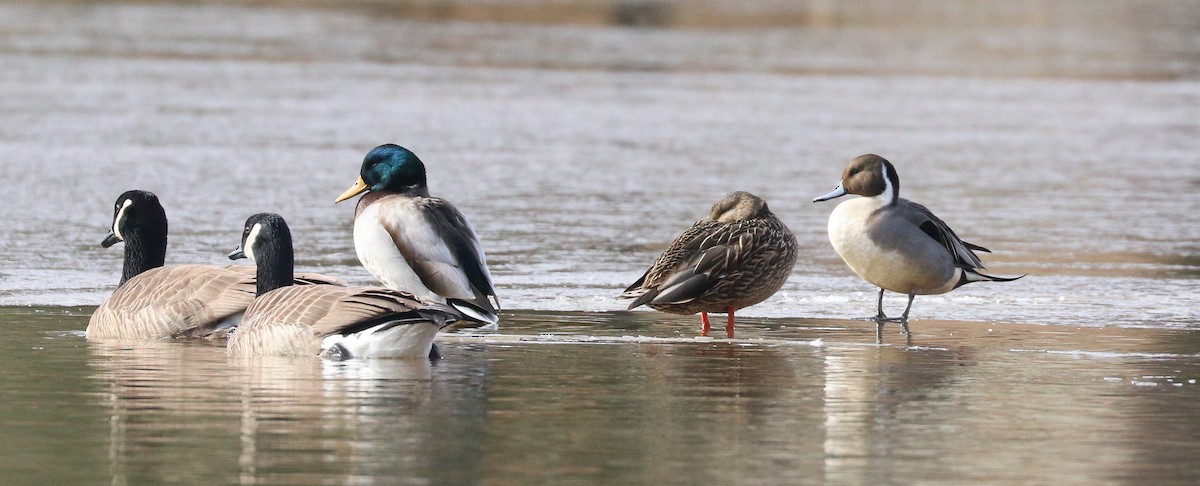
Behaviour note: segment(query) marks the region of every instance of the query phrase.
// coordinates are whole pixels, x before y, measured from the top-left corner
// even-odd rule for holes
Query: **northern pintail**
[[[983,273],[984,266],[974,251],[991,252],[985,248],[963,241],[940,219],[924,206],[899,197],[899,177],[893,164],[878,155],[868,154],[854,158],[845,168],[839,184],[833,191],[815,198],[814,202],[826,201],[848,194],[864,196],[842,202],[831,213],[828,224],[829,237],[834,249],[857,275],[879,287],[876,321],[896,321],[906,323],[915,296],[946,293],[972,281],[1011,281],[1019,278],[997,277]],[[889,318],[883,313],[882,302],[884,289],[908,295],[908,302],[901,318]]]

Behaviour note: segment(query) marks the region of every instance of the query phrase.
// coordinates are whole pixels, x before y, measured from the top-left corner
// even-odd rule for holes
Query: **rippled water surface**
[[[929,321],[910,342],[893,333],[876,345],[873,323],[810,319],[749,319],[738,342],[696,339],[692,320],[639,313],[570,313],[523,311],[507,315],[503,332],[442,337],[443,361],[365,360],[336,363],[312,359],[231,359],[215,345],[164,342],[123,345],[87,343],[80,334],[88,308],[12,309],[0,310],[0,334],[6,361],[0,469],[15,482],[105,482],[140,484],[160,481],[270,483],[528,483],[565,481],[612,484],[706,483],[739,484],[967,482],[1140,483],[1149,478],[1181,482],[1196,478],[1200,404],[1200,336],[1184,331],[1006,325]]]
[[[1182,0],[1158,2],[768,2],[360,2],[15,3],[0,3],[0,188],[5,197],[0,251],[0,386],[7,419],[0,423],[0,482],[144,482],[525,483],[561,479],[609,483],[1145,482],[1197,480],[1196,381],[1200,365],[1200,3]],[[100,248],[117,194],[136,187],[158,193],[171,221],[168,263],[225,261],[248,214],[280,212],[293,227],[299,266],[370,284],[351,247],[352,206],[331,201],[354,181],[363,154],[385,141],[406,145],[426,161],[432,192],[456,202],[481,234],[505,311],[499,331],[441,338],[446,359],[435,363],[227,359],[220,347],[176,342],[95,344],[81,338],[87,316],[119,280],[121,251]],[[977,284],[915,301],[911,343],[889,326],[877,342],[874,325],[855,319],[873,314],[875,290],[849,272],[827,243],[824,224],[835,203],[810,203],[833,186],[846,160],[872,151],[896,163],[904,195],[933,209],[966,240],[991,248],[989,271],[1029,277],[1009,284]],[[673,237],[733,189],[760,194],[797,235],[802,253],[791,279],[773,299],[740,312],[739,341],[695,340],[695,319],[624,309],[615,298]],[[885,304],[898,313],[905,301],[892,295]]]

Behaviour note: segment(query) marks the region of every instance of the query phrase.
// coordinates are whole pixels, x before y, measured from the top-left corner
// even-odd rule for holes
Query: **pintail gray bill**
[[[377,287],[293,286],[294,257],[290,230],[283,218],[276,214],[260,213],[248,218],[244,226],[241,245],[228,255],[230,259],[249,258],[255,261],[258,273],[256,296],[247,310],[240,326],[230,336],[228,348],[231,355],[242,357],[265,355],[294,356],[317,356],[337,360],[353,358],[419,358],[435,356],[434,338],[439,330],[463,318],[461,313],[448,305],[422,303],[409,293]]]
[[[93,312],[85,332],[88,339],[153,339],[175,337],[194,337],[217,338],[236,325],[254,297],[255,283],[253,268],[243,266],[181,265],[164,266],[167,243],[168,224],[164,209],[154,193],[132,189],[120,195],[115,204],[111,231],[101,244],[104,249],[124,241],[124,260],[121,281],[111,296]],[[304,283],[345,284],[341,279],[315,274],[297,275]]]
[[[924,206],[899,197],[900,181],[893,163],[877,155],[868,154],[854,158],[845,168],[839,184],[834,190],[814,199],[814,203],[829,200],[848,194],[865,196],[841,202],[830,215],[828,226],[829,238],[836,252],[857,275],[880,288],[879,292],[876,319],[881,324],[886,321],[902,322],[907,333],[907,321],[915,295],[943,294],[968,283],[982,281],[1008,282],[1024,277],[998,277],[983,273],[984,265],[974,251],[991,252],[986,248],[963,241],[940,219]],[[883,311],[882,302],[884,289],[908,295],[908,303],[900,318],[888,318]]]
[[[424,301],[445,303],[458,309],[471,320],[483,324],[497,324],[499,305],[483,248],[473,227],[462,213],[447,200],[430,196],[424,164],[414,153],[398,145],[384,144],[370,151],[363,160],[357,181],[334,201],[340,202],[366,192],[356,205],[353,234],[355,250],[362,265],[385,287],[410,292]]]
[[[727,313],[726,336],[734,338],[735,311],[759,303],[771,296],[784,284],[791,272],[797,256],[797,243],[794,235],[769,209],[764,200],[750,193],[738,191],[726,196],[714,204],[707,219],[700,220],[676,238],[643,275],[618,297],[634,299],[628,309],[644,305],[664,312],[687,315],[701,313],[702,323],[701,336],[707,336],[711,327],[707,313]]]

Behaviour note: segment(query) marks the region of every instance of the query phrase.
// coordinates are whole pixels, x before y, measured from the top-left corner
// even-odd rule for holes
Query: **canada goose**
[[[105,248],[124,241],[124,266],[120,284],[110,297],[93,312],[86,330],[88,339],[146,339],[170,337],[193,332],[205,333],[234,325],[254,297],[254,279],[244,274],[224,268],[207,265],[164,266],[168,230],[166,215],[157,197],[151,192],[134,190],[123,193],[116,201],[111,233],[100,243]]]
[[[241,323],[229,338],[228,351],[235,356],[277,355],[294,356],[320,356],[331,359],[383,357],[413,358],[430,356],[438,330],[462,318],[462,314],[452,307],[437,303],[427,304],[404,292],[378,287],[296,286],[293,282],[293,251],[290,231],[284,219],[277,214],[261,213],[250,217],[245,223],[241,245],[228,256],[232,259],[249,258],[255,261],[257,269],[257,295],[247,310]]]
[[[915,296],[945,293],[971,282],[984,281],[1006,282],[1018,279],[992,276],[981,272],[985,267],[973,250],[991,252],[986,248],[963,241],[940,219],[924,206],[899,197],[899,177],[892,163],[877,155],[867,154],[851,160],[845,169],[839,184],[833,191],[815,198],[814,202],[829,200],[848,194],[865,196],[841,202],[831,214],[828,225],[829,238],[835,250],[856,274],[879,288],[876,321],[892,321],[906,323]],[[908,295],[908,302],[901,318],[889,318],[883,313],[882,302],[884,289]]]
[[[123,272],[119,286],[109,298],[93,312],[86,330],[88,339],[149,339],[173,337],[223,337],[225,331],[237,325],[242,313],[253,300],[255,288],[253,268],[244,266],[180,265],[164,266],[168,229],[165,212],[155,194],[146,191],[132,190],[119,195],[115,204],[111,233],[100,243],[105,249],[119,242],[125,242]],[[315,274],[298,276],[304,283],[322,283],[346,285],[341,279]]]
[[[787,281],[796,260],[797,244],[794,234],[771,212],[763,199],[746,192],[738,191],[726,196],[714,204],[707,219],[700,220],[679,236],[655,261],[642,277],[624,291],[619,297],[634,299],[629,310],[644,304],[658,310],[678,314],[693,314],[700,311],[702,318],[702,336],[707,336],[711,328],[707,313],[727,313],[727,337],[734,338],[735,311],[761,302],[775,293]]]
[[[499,306],[484,252],[475,231],[463,214],[448,201],[429,195],[424,164],[413,152],[393,144],[385,144],[372,149],[363,160],[357,182],[336,199],[335,204],[367,191],[357,204],[354,220],[354,244],[359,261],[384,287],[410,292],[424,301],[446,303],[458,309],[471,319],[486,324],[498,323]]]

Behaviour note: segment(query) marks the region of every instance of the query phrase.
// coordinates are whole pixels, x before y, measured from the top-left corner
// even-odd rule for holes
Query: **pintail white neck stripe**
[[[130,199],[125,199],[118,210],[113,222],[112,232],[118,239],[123,241],[125,239],[120,230],[121,223],[125,218],[126,211],[134,202]]]
[[[892,182],[892,179],[886,164],[881,166],[882,177],[884,184],[884,191],[875,197],[880,201],[881,205],[890,205],[896,202],[896,198],[895,189]]]

